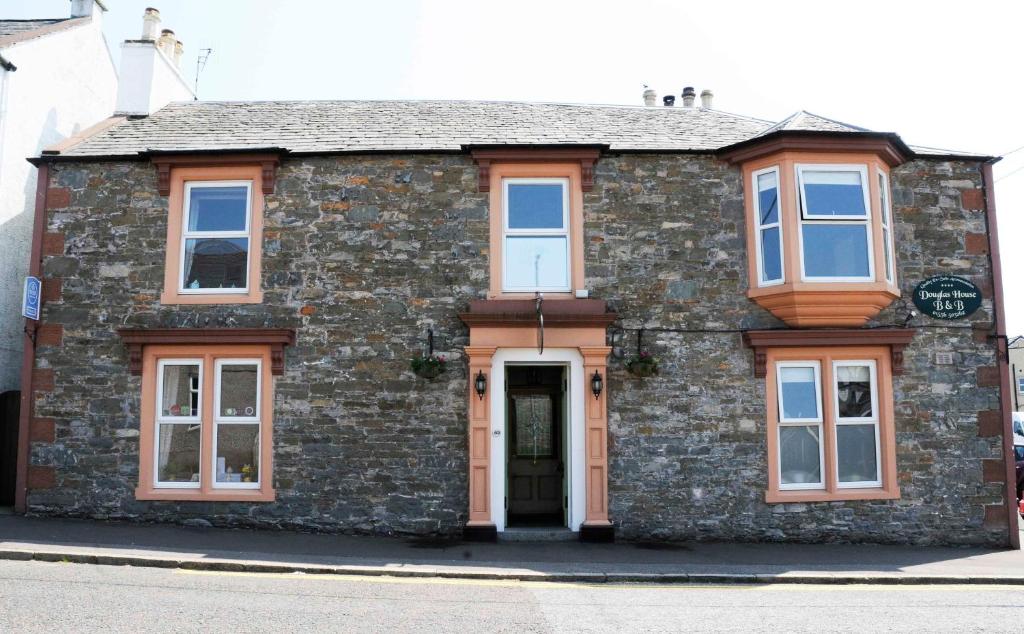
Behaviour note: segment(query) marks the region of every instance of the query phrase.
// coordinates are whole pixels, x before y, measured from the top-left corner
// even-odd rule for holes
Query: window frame
[[[142,353],[142,386],[139,429],[140,433],[139,481],[134,494],[138,500],[266,502],[275,500],[273,485],[273,395],[272,344],[157,344],[144,346]],[[216,483],[216,441],[215,406],[219,408],[219,396],[215,384],[220,361],[251,364],[258,360],[258,420],[236,421],[241,424],[258,424],[259,454],[259,474],[257,483]],[[189,424],[200,424],[199,486],[192,483],[161,483],[157,486],[159,452],[158,413],[162,396],[160,383],[164,365],[194,364],[198,361],[200,365],[201,412],[197,422],[195,416],[189,418]]]
[[[881,228],[884,272],[886,284],[895,285],[897,279],[894,240],[894,222],[890,183],[888,173],[876,167],[878,177],[880,226]]]
[[[212,442],[211,487],[215,489],[259,489],[262,483],[263,473],[263,464],[258,465],[258,477],[256,481],[251,483],[244,483],[219,482],[217,478],[218,432],[221,425],[257,425],[257,439],[260,444],[258,454],[262,456],[262,398],[263,364],[260,358],[226,358],[220,357],[214,359],[214,398],[212,422]],[[257,371],[257,381],[255,413],[253,417],[225,417],[221,416],[222,378],[221,368],[231,365],[256,365]]]
[[[756,170],[751,173],[752,208],[754,215],[756,264],[758,287],[768,287],[786,283],[785,261],[782,194],[781,190],[782,176],[780,166],[776,165]],[[760,193],[758,182],[759,177],[767,173],[774,173],[776,178],[777,219],[775,223],[761,224]],[[764,258],[762,242],[762,236],[765,231],[772,228],[778,228],[778,239],[780,264],[780,275],[778,279],[766,280],[764,272]]]
[[[872,223],[873,219],[867,164],[861,163],[795,163],[793,167],[799,212],[797,223],[801,281],[816,283],[843,282],[875,282],[875,255]],[[866,251],[868,266],[868,276],[809,276],[806,272],[806,268],[803,229],[807,225],[818,225],[863,226],[866,238]],[[807,202],[803,175],[805,171],[836,172],[858,172],[861,177],[861,188],[865,211],[865,216],[848,215],[830,216],[811,214],[807,211]]]
[[[250,269],[252,265],[252,242],[253,190],[255,183],[251,180],[185,180],[184,187],[178,272],[178,293],[186,295],[237,294],[244,295],[249,293]],[[217,238],[234,239],[245,238],[248,243],[246,255],[245,288],[205,288],[193,289],[185,287],[185,258],[187,241],[191,239],[215,239]],[[246,187],[246,206],[245,227],[243,231],[189,231],[188,227],[191,213],[191,194],[194,189],[200,189],[218,187],[241,187]]]
[[[1018,377],[1017,380],[1017,391],[1021,393],[1024,393],[1024,377]]]
[[[826,485],[825,436],[825,421],[821,364],[818,360],[776,361],[776,383],[778,410],[776,436],[777,447],[781,447],[782,429],[786,427],[804,427],[817,426],[818,433],[819,482],[811,483],[793,483],[783,484],[782,479],[782,467],[781,452],[777,457],[776,464],[777,476],[780,490],[817,490],[824,489]],[[782,372],[780,370],[787,367],[802,368],[812,368],[814,373],[815,392],[817,416],[810,418],[800,418],[786,419],[783,414],[784,408]]]
[[[877,365],[874,360],[868,359],[861,360],[855,359],[834,359],[832,363],[832,381],[834,424],[836,431],[836,444],[833,465],[836,484],[836,488],[878,488],[882,486],[881,429],[879,414]],[[839,463],[838,428],[845,425],[865,425],[870,424],[874,426],[876,480],[842,482],[839,478]],[[872,416],[844,418],[839,415],[838,367],[869,367],[869,376],[872,404]]]
[[[501,181],[501,237],[502,277],[501,292],[506,293],[535,293],[539,292],[570,293],[573,287],[571,219],[572,221],[570,194],[571,180],[567,177],[552,176],[548,177],[536,177],[502,176]],[[565,287],[536,287],[522,288],[510,287],[508,283],[509,259],[509,238],[521,238],[536,237],[564,237],[566,246],[565,262],[566,282]],[[514,229],[509,227],[509,184],[552,184],[557,182],[562,188],[562,228],[558,229]]]
[[[202,409],[204,405],[202,390],[204,375],[204,360],[200,358],[179,358],[169,357],[158,360],[156,374],[156,392],[154,406],[154,423],[152,469],[153,473],[152,486],[158,489],[200,489],[202,476],[202,456],[203,442],[201,430],[202,426]],[[160,456],[160,429],[162,425],[171,425],[200,426],[199,453],[197,464],[199,468],[200,480],[196,482],[164,481],[159,480],[160,470],[159,460]],[[169,366],[198,366],[199,384],[199,392],[196,411],[192,416],[163,417],[162,412],[164,389],[164,369]],[[189,388],[190,398],[193,390],[190,384]]]
[[[895,406],[891,351],[887,345],[831,345],[763,347],[766,365],[765,388],[766,392],[767,478],[765,501],[770,504],[843,501],[854,500],[884,500],[899,499],[900,495],[897,476],[894,410]],[[820,387],[822,394],[822,484],[813,489],[805,485],[782,485],[780,446],[781,394],[780,367],[790,366],[806,367],[819,362],[821,370]],[[874,485],[863,483],[838,483],[838,472],[837,418],[838,404],[835,364],[865,365],[872,361],[875,369],[872,399],[874,417],[878,420],[876,430],[876,464],[880,481]],[[866,423],[846,418],[845,422],[855,424]],[[794,426],[808,423],[795,421]]]

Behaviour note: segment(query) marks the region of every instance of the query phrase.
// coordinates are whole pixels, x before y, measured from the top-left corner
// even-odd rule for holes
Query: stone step
[[[543,542],[574,541],[579,539],[579,534],[570,530],[566,527],[523,527],[519,528],[506,528],[504,531],[497,534],[498,541],[523,542]]]

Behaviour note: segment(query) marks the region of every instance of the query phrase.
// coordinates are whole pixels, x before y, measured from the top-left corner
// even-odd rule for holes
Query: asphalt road
[[[988,586],[662,586],[523,582],[203,572],[58,563],[0,561],[0,631],[5,632],[299,632],[531,632],[796,631],[909,631],[950,632],[991,631],[1019,632],[1024,611],[1024,587]]]

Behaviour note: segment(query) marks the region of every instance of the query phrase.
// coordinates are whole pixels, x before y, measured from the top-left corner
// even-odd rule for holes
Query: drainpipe
[[[982,167],[983,186],[984,190],[990,264],[993,284],[993,304],[995,333],[1000,381],[1000,410],[1003,421],[1003,455],[1005,470],[1005,500],[1008,519],[1009,543],[1013,549],[1019,550],[1021,546],[1018,528],[1019,510],[1016,501],[1015,463],[1013,450],[1012,421],[1009,395],[1007,391],[1010,384],[1008,350],[1008,342],[1005,330],[1005,319],[1002,277],[998,237],[992,163],[987,161]]]
[[[28,465],[30,454],[29,436],[33,402],[32,393],[32,377],[35,359],[35,344],[38,321],[25,318],[25,337],[21,372],[22,382],[19,416],[15,500],[15,512],[25,513],[26,507]],[[48,185],[49,165],[44,162],[37,167],[37,184],[35,200],[35,211],[30,258],[29,275],[41,278],[41,263],[42,243],[46,222],[46,197]]]
[[[1011,364],[1010,369],[1011,380],[1010,387],[1013,395],[1014,401],[1013,411],[1019,411],[1019,391],[1017,381],[1017,372],[1015,364]]]

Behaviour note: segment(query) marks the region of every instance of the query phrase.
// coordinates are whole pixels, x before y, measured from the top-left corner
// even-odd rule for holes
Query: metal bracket
[[[539,354],[542,355],[544,350],[544,319],[542,307],[543,301],[543,294],[538,292],[536,295],[536,312],[538,316],[539,324],[539,329],[538,333],[539,339]]]

